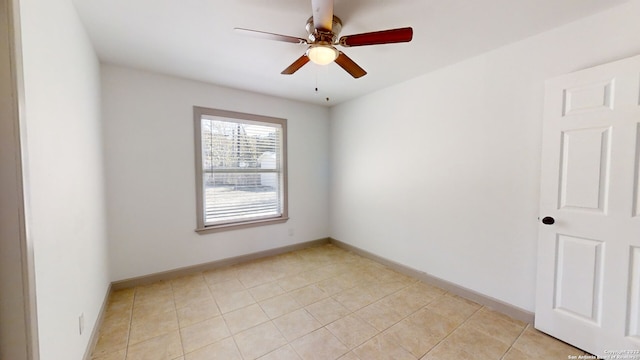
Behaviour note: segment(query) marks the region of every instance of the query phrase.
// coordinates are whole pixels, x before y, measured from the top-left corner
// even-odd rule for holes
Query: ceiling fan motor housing
[[[307,21],[306,25],[306,29],[308,33],[308,37],[311,43],[322,44],[336,44],[338,36],[342,28],[342,21],[338,17],[334,15],[332,22],[332,29],[328,31],[319,30],[315,28],[312,16]]]

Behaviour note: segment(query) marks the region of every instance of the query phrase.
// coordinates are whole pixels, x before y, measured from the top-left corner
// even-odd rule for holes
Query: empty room
[[[2,0],[0,155],[0,360],[395,359],[640,359],[640,0],[181,0]]]

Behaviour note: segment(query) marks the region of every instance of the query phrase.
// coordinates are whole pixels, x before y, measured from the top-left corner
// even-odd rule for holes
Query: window
[[[197,199],[198,231],[215,231],[282,222],[288,220],[287,203],[286,144],[286,119],[282,119],[222,110],[194,107],[196,141]]]

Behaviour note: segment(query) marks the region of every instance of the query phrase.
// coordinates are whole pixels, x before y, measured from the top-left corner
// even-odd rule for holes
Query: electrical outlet
[[[84,313],[81,313],[78,319],[79,330],[79,334],[82,335],[84,331]]]
[[[293,228],[289,228],[288,231],[288,235],[290,236],[294,236],[294,230]]]

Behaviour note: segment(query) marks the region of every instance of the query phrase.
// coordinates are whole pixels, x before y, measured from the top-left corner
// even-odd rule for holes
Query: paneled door
[[[543,130],[538,258],[535,327],[540,330],[595,355],[611,359],[615,354],[627,356],[618,359],[640,359],[640,100],[640,55],[563,76],[547,81]]]

